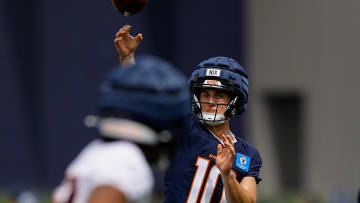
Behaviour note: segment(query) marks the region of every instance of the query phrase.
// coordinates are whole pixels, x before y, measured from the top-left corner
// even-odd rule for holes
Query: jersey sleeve
[[[251,159],[249,170],[246,176],[254,177],[256,180],[257,185],[262,179],[262,177],[260,175],[260,170],[262,166],[262,160],[258,151],[255,148],[252,150]]]

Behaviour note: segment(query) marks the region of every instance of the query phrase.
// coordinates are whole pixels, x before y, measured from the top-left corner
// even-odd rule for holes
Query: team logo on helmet
[[[203,84],[206,85],[217,86],[221,86],[221,82],[217,80],[205,80]]]

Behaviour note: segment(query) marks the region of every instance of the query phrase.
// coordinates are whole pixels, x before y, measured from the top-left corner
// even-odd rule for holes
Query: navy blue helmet
[[[226,122],[232,117],[236,115],[240,115],[247,108],[249,90],[248,85],[248,78],[247,73],[243,67],[232,58],[218,56],[208,59],[202,62],[198,65],[188,81],[188,84],[192,92],[192,110],[198,117],[200,121],[210,125],[215,125]],[[222,114],[201,112],[201,102],[199,100],[199,93],[202,88],[212,88],[224,91],[231,97],[231,101],[227,105],[226,111]]]
[[[118,67],[111,71],[106,79],[102,84],[100,88],[100,94],[98,107],[101,118],[99,124],[100,134],[105,137],[115,139],[123,139],[132,141],[139,144],[151,146],[158,146],[164,144],[168,144],[182,136],[178,135],[182,133],[186,117],[191,111],[191,100],[185,77],[171,64],[157,57],[147,55],[137,57],[137,64],[124,68]],[[106,121],[101,126],[101,120]]]

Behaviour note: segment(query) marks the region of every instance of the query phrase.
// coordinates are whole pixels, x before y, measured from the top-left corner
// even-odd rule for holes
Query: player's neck
[[[207,129],[213,133],[216,137],[221,138],[221,136],[222,134],[231,135],[231,132],[229,126],[229,122],[225,122],[227,123],[223,123],[215,126],[207,125],[205,125]]]

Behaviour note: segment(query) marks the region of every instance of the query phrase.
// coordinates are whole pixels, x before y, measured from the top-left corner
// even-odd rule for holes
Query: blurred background
[[[113,41],[115,34],[122,25],[129,24],[133,26],[132,34],[142,33],[144,38],[137,52],[158,55],[175,64],[187,77],[199,62],[213,56],[226,56],[234,58],[248,70],[250,78],[250,91],[249,110],[233,122],[233,132],[256,146],[262,155],[263,161],[262,175],[264,179],[258,187],[259,202],[323,202],[340,203],[355,202],[360,186],[360,124],[359,120],[360,110],[360,0],[278,0],[266,1],[262,0],[190,1],[151,0],[143,12],[133,17],[123,17],[113,8],[110,0],[51,1],[37,0],[1,0],[0,5],[0,105],[1,116],[0,125],[0,202],[7,202],[16,198],[36,202],[46,202],[51,191],[62,180],[65,168],[87,143],[97,135],[96,130],[86,128],[83,124],[84,117],[89,114],[96,113],[97,89],[106,72],[119,64]]]

